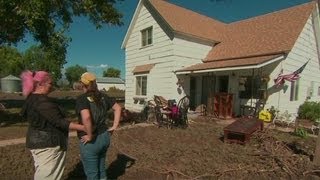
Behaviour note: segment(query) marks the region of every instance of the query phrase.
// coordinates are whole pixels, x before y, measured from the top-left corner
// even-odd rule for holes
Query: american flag
[[[286,80],[291,82],[296,80],[300,78],[299,74],[303,71],[309,61],[309,60],[298,69],[292,73],[283,75],[283,70],[281,70],[281,71],[276,79],[274,79],[275,85],[278,87],[283,84],[284,84]]]

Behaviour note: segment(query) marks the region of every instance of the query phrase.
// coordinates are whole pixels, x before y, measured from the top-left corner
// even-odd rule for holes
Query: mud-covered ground
[[[139,126],[142,124],[130,125],[130,126],[122,124],[122,127],[112,135],[112,142],[107,155],[107,171],[109,179],[230,179],[319,179],[319,170],[312,165],[316,138],[314,137],[301,138],[296,136],[291,133],[283,132],[266,128],[262,132],[254,133],[249,143],[245,145],[231,144],[223,142],[223,128],[227,125],[220,120],[204,117],[200,117],[190,122],[189,128],[183,129],[178,128],[170,129],[157,127],[150,122],[145,126]],[[26,149],[24,144],[0,147],[0,175],[1,179],[31,179],[34,172],[33,162],[29,151]],[[78,140],[74,137],[70,137],[68,150],[66,167],[63,179],[85,179],[79,156]],[[8,123],[0,128],[0,140],[20,137],[24,137],[26,129],[26,122],[14,121],[14,123]]]
[[[108,167],[107,171],[110,179],[171,179],[175,178],[182,179],[252,179],[256,178],[263,179],[277,179],[281,178],[288,179],[307,179],[311,177],[317,178],[317,172],[312,165],[313,154],[315,146],[315,138],[309,137],[305,139],[300,138],[291,134],[268,129],[260,133],[255,133],[250,142],[245,145],[223,143],[223,129],[224,125],[217,123],[217,121],[201,118],[195,121],[186,129],[175,129],[159,128],[153,125],[142,127],[136,125],[131,128],[126,128],[116,131],[112,137],[112,143],[108,153]],[[29,152],[23,144],[0,147],[0,173],[1,179],[31,179],[34,171],[32,159]],[[83,169],[79,157],[78,140],[74,137],[70,137],[69,148],[67,155],[67,161],[64,179],[84,179]]]

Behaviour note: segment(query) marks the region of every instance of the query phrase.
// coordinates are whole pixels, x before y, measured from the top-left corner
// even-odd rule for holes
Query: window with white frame
[[[151,45],[153,42],[152,43],[153,39],[152,34],[153,29],[152,27],[148,27],[148,28],[142,30],[141,33],[141,41],[142,47],[149,45]]]
[[[290,101],[296,101],[298,100],[299,86],[299,79],[295,81],[292,81],[291,84],[290,97]]]
[[[146,75],[144,76],[136,76],[136,95],[146,96],[147,94],[147,77]]]

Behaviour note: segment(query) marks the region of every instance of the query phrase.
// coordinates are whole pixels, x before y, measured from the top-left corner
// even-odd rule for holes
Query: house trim
[[[143,0],[139,0],[139,2],[136,9],[135,10],[133,17],[134,18],[132,18],[127,31],[125,35],[125,37],[122,43],[121,48],[124,49],[125,49],[125,48],[127,44],[128,40],[133,28],[133,23],[134,25],[138,17],[138,13],[141,9],[142,6],[141,5]]]
[[[175,72],[177,75],[182,74],[202,73],[211,72],[225,71],[234,70],[252,69],[257,69],[270,64],[281,60],[285,59],[285,57],[286,56],[282,55],[278,57],[268,61],[267,62],[255,65],[239,66],[229,67],[221,68],[209,69],[201,70],[197,70],[177,71]]]
[[[315,40],[316,44],[318,57],[320,57],[320,45],[319,47],[320,42],[320,38],[319,31],[320,33],[319,21],[320,23],[319,18],[320,20],[319,11],[319,6],[320,5],[316,4],[316,7],[314,11],[311,15],[312,16],[312,20],[313,26],[312,26],[314,34],[316,41]],[[320,65],[320,58],[318,60]],[[317,25],[318,23],[318,27]]]

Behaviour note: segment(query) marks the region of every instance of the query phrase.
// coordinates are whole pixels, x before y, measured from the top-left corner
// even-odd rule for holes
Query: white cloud
[[[109,66],[106,64],[101,64],[100,66],[101,68],[105,68]]]
[[[108,64],[102,64],[98,65],[86,65],[87,68],[93,69],[97,69],[104,68],[108,67]]]

